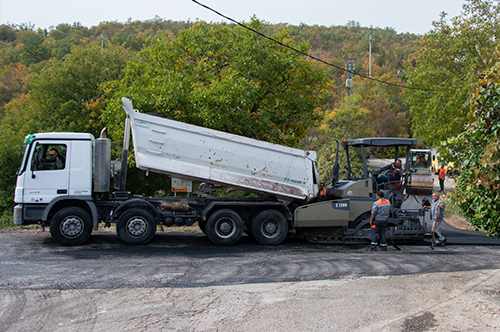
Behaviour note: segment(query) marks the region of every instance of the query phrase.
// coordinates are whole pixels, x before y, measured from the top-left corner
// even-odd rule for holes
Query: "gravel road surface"
[[[415,244],[399,243],[400,252],[391,247],[388,252],[370,252],[367,244],[334,245],[314,244],[290,239],[275,247],[262,247],[245,236],[237,246],[216,247],[201,233],[158,233],[148,246],[125,246],[112,231],[99,229],[85,246],[63,247],[56,244],[48,233],[37,230],[0,231],[0,332],[35,331],[313,331],[393,331],[412,332],[435,331],[500,331],[500,240],[489,239],[482,233],[468,231],[446,226],[443,231],[448,240],[447,246],[431,250],[429,241]],[[406,208],[418,208],[421,197],[411,198],[405,204]]]
[[[46,232],[32,231],[5,231],[0,233],[0,331],[298,331],[500,331],[500,247],[497,240],[490,240],[475,232],[456,231],[452,244],[432,250],[427,241],[416,245],[400,244],[402,251],[370,252],[366,245],[323,245],[289,240],[277,247],[261,247],[246,236],[240,244],[230,247],[214,247],[203,234],[159,233],[150,245],[136,247],[123,245],[112,232],[100,231],[86,245],[78,247],[62,247],[57,245]]]

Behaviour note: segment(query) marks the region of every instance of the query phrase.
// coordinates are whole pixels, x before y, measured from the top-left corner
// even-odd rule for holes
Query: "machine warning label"
[[[349,205],[350,201],[348,200],[344,200],[340,201],[336,201],[332,202],[332,206],[334,209],[341,210],[349,210]]]

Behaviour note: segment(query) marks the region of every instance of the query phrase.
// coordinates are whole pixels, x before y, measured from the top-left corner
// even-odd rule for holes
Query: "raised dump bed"
[[[184,123],[134,110],[130,100],[122,97],[123,107],[130,119],[135,157],[137,167],[143,170],[166,174],[185,179],[215,183],[286,199],[309,200],[317,195],[319,177],[315,152],[297,149]]]

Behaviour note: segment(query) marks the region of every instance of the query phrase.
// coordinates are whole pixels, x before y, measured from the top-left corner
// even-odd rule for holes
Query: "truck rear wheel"
[[[139,245],[148,243],[154,237],[156,230],[156,222],[152,214],[146,210],[138,208],[133,208],[124,212],[118,219],[116,227],[117,234],[124,243],[132,245]]]
[[[207,237],[215,244],[220,245],[231,245],[239,241],[243,233],[243,220],[237,212],[229,209],[221,209],[212,214],[208,219],[205,228]]]
[[[207,221],[205,220],[200,220],[202,219],[198,220],[198,225],[201,231],[205,234],[206,234],[206,227]]]
[[[277,245],[281,243],[286,237],[288,233],[288,223],[286,217],[280,212],[276,210],[265,210],[256,215],[252,222],[251,227],[251,232],[256,241],[263,245]]]
[[[57,212],[52,219],[50,225],[50,232],[53,239],[60,244],[68,246],[76,245],[80,245],[86,242],[90,236],[92,231],[92,222],[90,214],[82,208],[76,207],[66,207]]]

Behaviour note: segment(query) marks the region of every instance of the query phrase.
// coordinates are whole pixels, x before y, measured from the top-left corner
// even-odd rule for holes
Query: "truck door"
[[[36,142],[27,165],[24,184],[24,203],[31,203],[48,204],[56,197],[68,195],[69,177],[70,172],[69,151],[69,147],[71,143],[63,143],[56,141],[40,141]]]

